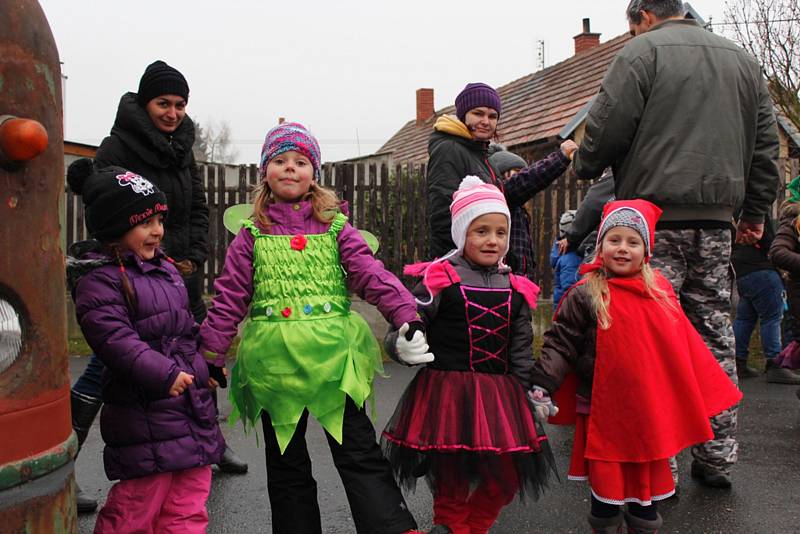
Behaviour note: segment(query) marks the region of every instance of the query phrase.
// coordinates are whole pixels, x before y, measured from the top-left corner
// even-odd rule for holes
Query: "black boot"
[[[226,446],[224,453],[219,463],[217,464],[220,470],[224,472],[236,474],[243,474],[248,472],[248,464],[241,459],[237,455],[230,447]]]
[[[241,459],[227,444],[220,462],[217,465],[219,469],[223,472],[234,474],[245,474],[248,470],[248,464]],[[217,402],[217,392],[213,390],[212,395],[219,420],[219,410]]]
[[[766,369],[766,381],[769,383],[785,384],[796,385],[800,384],[800,375],[795,371],[778,366],[772,360],[767,360]]]
[[[71,400],[72,426],[78,438],[78,452],[88,435],[88,433],[95,418],[102,405],[102,400],[82,394],[71,389]],[[90,513],[95,511],[98,505],[97,501],[84,494],[76,482],[76,500],[78,513]]]
[[[691,476],[699,480],[702,485],[709,487],[726,489],[731,487],[732,483],[729,474],[721,471],[702,463],[695,459],[692,461],[691,468]]]

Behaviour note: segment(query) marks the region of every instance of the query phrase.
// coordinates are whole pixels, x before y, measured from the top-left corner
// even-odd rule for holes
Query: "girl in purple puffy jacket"
[[[111,489],[95,525],[94,533],[205,533],[208,520],[205,504],[210,490],[211,464],[218,463],[226,445],[217,423],[211,390],[219,385],[209,373],[220,376],[215,368],[209,368],[197,349],[196,336],[198,328],[189,309],[187,291],[173,261],[160,248],[167,208],[165,195],[144,177],[114,166],[95,171],[90,160],[80,160],[69,167],[68,180],[70,187],[83,197],[87,227],[94,240],[71,246],[68,273],[78,320],[86,340],[105,365],[101,421],[106,476],[118,481]]]

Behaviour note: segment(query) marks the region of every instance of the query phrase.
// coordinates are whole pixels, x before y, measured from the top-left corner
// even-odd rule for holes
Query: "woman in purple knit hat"
[[[455,102],[456,115],[442,115],[437,118],[428,144],[427,193],[427,204],[430,238],[430,257],[442,257],[455,247],[451,237],[450,204],[461,180],[468,175],[478,176],[482,181],[495,185],[503,191],[511,213],[511,245],[508,257],[509,264],[516,273],[533,279],[534,269],[529,222],[522,206],[537,193],[545,188],[566,170],[570,162],[570,155],[578,148],[572,140],[565,141],[560,148],[542,159],[524,168],[506,181],[493,167],[488,160],[490,142],[497,139],[497,129],[502,111],[502,101],[496,90],[484,83],[470,83],[457,96]]]

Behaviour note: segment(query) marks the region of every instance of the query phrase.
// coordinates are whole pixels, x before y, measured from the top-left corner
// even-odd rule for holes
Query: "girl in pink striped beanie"
[[[404,274],[424,277],[415,290],[420,318],[425,325],[428,348],[433,357],[410,383],[382,435],[381,444],[400,484],[410,489],[419,477],[424,475],[433,494],[433,533],[488,533],[502,509],[517,495],[537,498],[554,470],[554,460],[545,433],[536,424],[530,403],[526,397],[533,363],[532,346],[531,311],[536,305],[539,288],[524,276],[516,276],[501,262],[508,250],[510,214],[502,193],[495,187],[469,175],[455,193],[450,208],[452,216],[451,235],[457,248],[431,263],[408,266]],[[389,332],[385,345],[391,357],[400,331]],[[427,294],[429,301],[418,300]]]
[[[462,180],[459,189],[455,191],[450,208],[452,221],[451,228],[451,236],[456,246],[457,253],[464,255],[474,251],[474,247],[468,247],[468,235],[477,238],[478,234],[470,234],[470,226],[478,219],[491,214],[505,217],[505,230],[499,232],[500,237],[498,247],[499,257],[495,263],[502,261],[509,249],[510,213],[504,195],[496,186],[486,183],[476,176],[467,176]],[[482,255],[471,260],[487,261]],[[495,217],[497,223],[502,223],[502,217]]]

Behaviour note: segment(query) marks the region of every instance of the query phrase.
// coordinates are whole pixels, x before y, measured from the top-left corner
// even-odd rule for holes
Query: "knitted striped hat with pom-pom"
[[[266,176],[266,170],[270,161],[276,157],[288,151],[295,151],[307,157],[311,162],[314,172],[314,177],[319,179],[320,175],[321,155],[320,149],[317,139],[300,123],[291,122],[281,124],[271,129],[267,134],[261,152],[259,167],[259,176],[262,178]]]
[[[452,221],[451,230],[451,236],[458,250],[459,254],[463,253],[467,232],[470,225],[476,218],[489,213],[499,213],[505,215],[508,221],[510,232],[510,213],[503,193],[496,186],[483,182],[478,176],[467,176],[462,181],[458,189],[454,194],[450,208]],[[507,242],[503,255],[507,254],[508,248]]]

